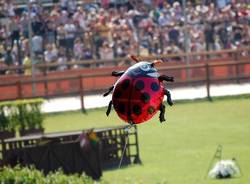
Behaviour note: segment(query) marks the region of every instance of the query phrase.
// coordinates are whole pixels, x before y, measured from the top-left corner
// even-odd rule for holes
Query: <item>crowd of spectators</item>
[[[31,63],[30,58],[30,45],[34,54],[34,62],[39,63],[59,63],[61,66],[52,68],[52,70],[63,70],[67,69],[66,62],[91,59],[112,59],[118,57],[124,57],[128,55],[155,55],[172,53],[208,51],[211,50],[232,49],[249,45],[250,37],[250,13],[249,4],[244,0],[205,0],[201,1],[193,0],[187,1],[185,12],[180,1],[174,0],[115,0],[101,0],[94,3],[86,3],[85,1],[67,0],[61,0],[57,3],[52,2],[49,6],[43,6],[42,1],[30,0],[30,8],[31,12],[29,15],[27,6],[17,6],[13,0],[0,0],[0,74],[6,73],[6,71],[1,69],[2,66],[21,65],[28,65]],[[31,17],[31,27],[32,31],[31,40],[31,45],[29,42],[29,17]],[[25,73],[30,75],[30,70],[26,69]],[[79,67],[87,67],[90,65],[84,64]]]

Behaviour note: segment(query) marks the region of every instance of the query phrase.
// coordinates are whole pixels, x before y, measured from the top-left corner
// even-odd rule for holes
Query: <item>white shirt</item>
[[[67,69],[66,62],[67,62],[67,58],[65,57],[59,57],[58,60],[58,65],[59,63],[58,69],[59,71],[63,71]]]
[[[44,55],[45,62],[49,63],[55,60],[56,60],[57,56],[57,53],[52,51],[46,51],[45,50]]]
[[[42,46],[43,42],[43,38],[41,36],[35,35],[32,39],[32,50],[35,52],[42,52],[43,48]]]
[[[66,32],[66,36],[64,37],[69,38],[74,38],[76,30],[76,28],[74,24],[72,23],[68,23],[70,24],[65,24],[64,29]]]

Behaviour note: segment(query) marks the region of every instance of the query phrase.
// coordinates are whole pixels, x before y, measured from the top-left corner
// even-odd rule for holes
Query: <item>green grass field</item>
[[[143,165],[134,165],[118,170],[105,171],[103,174],[103,180],[110,181],[116,180],[119,184],[127,180],[127,183],[134,183],[153,184],[157,183],[176,184],[250,184],[250,98],[235,99],[217,100],[213,102],[201,102],[179,103],[170,108],[166,108],[166,113],[167,123],[160,124],[158,120],[158,115],[150,121],[138,126],[140,154]],[[79,129],[124,125],[118,118],[113,110],[108,118],[105,116],[105,109],[96,109],[90,110],[85,114],[78,112],[70,112],[59,114],[47,115],[45,122],[46,131],[50,132],[72,130],[81,130]],[[241,168],[243,175],[239,178],[222,180],[204,179],[210,162],[219,143],[223,146],[223,158],[226,159],[236,158]]]

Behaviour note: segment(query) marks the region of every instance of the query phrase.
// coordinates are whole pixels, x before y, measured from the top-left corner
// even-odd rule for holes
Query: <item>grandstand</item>
[[[67,1],[30,1],[30,8],[27,8],[27,1],[12,1],[2,1],[0,25],[0,73],[1,77],[0,86],[1,93],[0,100],[9,100],[35,97],[39,96],[48,98],[57,96],[80,95],[82,108],[84,108],[83,96],[89,93],[96,93],[104,90],[116,80],[109,76],[112,70],[124,69],[131,64],[128,58],[129,55],[139,55],[141,59],[152,60],[156,58],[162,58],[165,62],[159,69],[163,72],[167,72],[176,77],[175,86],[191,84],[207,84],[209,98],[209,87],[211,82],[234,81],[238,82],[245,81],[249,78],[249,9],[246,1],[229,1],[225,4],[219,4],[214,1],[187,1],[185,5],[177,1],[127,1],[77,1],[73,0]]]
[[[67,69],[78,68],[88,68],[93,65],[88,63],[84,64],[84,60],[112,60],[116,58],[122,58],[132,54],[144,56],[152,55],[157,56],[164,54],[177,54],[185,52],[219,51],[225,49],[235,49],[249,46],[249,11],[247,1],[226,1],[231,3],[226,4],[216,3],[218,1],[189,1],[184,5],[176,1],[160,1],[156,3],[149,1],[77,1],[73,0],[69,1],[30,1],[30,15],[25,1],[9,1],[2,1],[0,32],[0,46],[1,74],[13,74],[18,73],[28,75],[32,74],[30,70],[8,70],[8,66],[20,66],[34,64],[57,64],[57,67],[51,67],[48,71],[63,71]],[[77,64],[70,67],[66,64],[73,61],[77,62],[82,60],[82,64]],[[32,31],[29,31],[29,24],[30,22]],[[102,64],[98,64],[97,67],[102,67]]]

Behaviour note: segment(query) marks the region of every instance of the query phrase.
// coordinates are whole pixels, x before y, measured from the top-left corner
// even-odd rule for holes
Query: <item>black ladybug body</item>
[[[160,116],[160,122],[165,121],[164,115],[165,107],[162,102],[163,102],[164,95],[167,95],[167,100],[169,105],[173,105],[169,91],[165,89],[163,84],[163,80],[169,81],[173,81],[173,77],[161,76],[154,67],[156,62],[152,63],[146,62],[139,62],[129,68],[124,72],[113,72],[112,75],[115,76],[121,76],[115,84],[115,85],[110,88],[108,92],[103,95],[106,96],[113,91],[112,100],[109,104],[109,106],[106,114],[109,115],[111,108],[112,104],[119,117],[125,121],[131,124],[138,124],[146,121],[152,118],[157,112],[159,110],[161,111]]]

